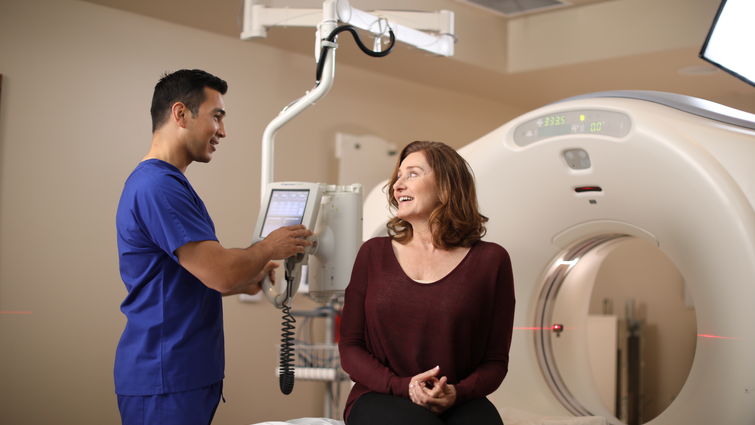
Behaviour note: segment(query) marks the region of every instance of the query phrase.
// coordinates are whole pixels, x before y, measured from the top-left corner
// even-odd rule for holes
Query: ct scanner
[[[679,269],[696,307],[698,337],[691,371],[677,398],[658,416],[646,423],[654,425],[705,424],[755,425],[755,183],[755,116],[704,100],[658,92],[625,91],[599,93],[572,98],[536,109],[515,119],[459,150],[475,172],[481,211],[490,218],[486,239],[503,245],[511,255],[515,277],[517,306],[508,377],[491,399],[500,410],[510,407],[546,415],[605,416],[609,423],[620,423],[600,402],[591,381],[589,365],[578,355],[566,365],[555,363],[551,345],[553,323],[567,321],[582,323],[588,311],[577,301],[564,317],[555,317],[561,286],[572,267],[585,255],[619,237],[643,238],[658,246]],[[386,200],[380,184],[364,200],[364,238],[385,234]],[[564,375],[583,377],[579,382],[563,380]]]

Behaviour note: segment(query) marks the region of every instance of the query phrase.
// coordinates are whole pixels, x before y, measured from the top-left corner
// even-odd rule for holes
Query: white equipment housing
[[[263,201],[255,228],[254,241],[258,242],[265,238],[271,231],[283,226],[302,224],[309,229],[314,229],[313,244],[298,260],[295,268],[291,295],[296,294],[300,284],[303,266],[308,265],[309,296],[318,302],[325,304],[342,295],[349,281],[352,266],[361,243],[362,219],[362,189],[360,184],[344,186],[305,182],[277,182],[268,184],[263,196]],[[287,296],[284,266],[280,266],[276,271],[275,283],[266,278],[263,283],[263,292],[270,302],[278,308],[282,308]]]
[[[266,185],[262,194],[262,202],[255,228],[253,242],[257,243],[265,238],[273,231],[280,227],[302,224],[308,229],[312,229],[317,219],[324,185],[308,182],[275,182]],[[266,278],[263,282],[263,293],[274,306],[281,309],[287,297],[285,274],[285,267],[279,267],[276,271],[275,283]],[[302,266],[307,264],[309,255],[302,255],[293,271],[293,285],[291,293],[295,295],[300,283]]]
[[[486,240],[499,243],[509,251],[513,265],[517,302],[508,376],[490,399],[501,410],[511,407],[544,415],[605,416],[610,424],[621,423],[600,404],[587,361],[572,360],[566,373],[580,380],[577,385],[565,385],[549,347],[550,326],[563,320],[585,321],[588,311],[578,299],[565,317],[557,317],[558,284],[582,255],[619,236],[643,237],[659,247],[679,269],[695,303],[698,335],[692,368],[677,398],[648,425],[709,424],[755,424],[755,307],[755,116],[699,99],[656,92],[606,92],[569,99],[526,113],[459,150],[475,172],[481,212],[490,218]],[[378,186],[365,200],[365,238],[385,234],[385,196]]]
[[[309,297],[319,303],[325,304],[342,296],[349,282],[353,265],[362,242],[362,188],[360,184],[353,184],[348,186],[341,186],[331,185],[327,186],[322,197],[317,223],[314,228],[316,244],[312,251],[308,267]]]

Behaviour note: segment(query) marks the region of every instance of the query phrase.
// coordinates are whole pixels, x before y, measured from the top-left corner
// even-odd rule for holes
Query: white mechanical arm
[[[377,37],[385,35],[385,24],[391,27],[398,41],[441,56],[454,56],[454,15],[452,11],[442,10],[434,12],[400,11],[380,10],[366,12],[353,8],[347,0],[332,0],[335,5],[336,19],[340,22],[368,31]],[[255,0],[245,0],[243,27],[241,35],[242,40],[267,36],[267,28],[275,26],[302,27],[318,27],[324,19],[334,19],[320,14],[326,10],[325,4],[322,10],[316,9],[269,8],[263,5],[255,4]],[[316,45],[315,56],[319,55],[319,45]]]
[[[381,40],[391,30],[396,40],[438,55],[452,56],[454,52],[454,15],[452,11],[426,12],[379,11],[369,13],[351,7],[347,0],[324,0],[322,11],[315,9],[269,8],[263,5],[255,4],[253,0],[245,0],[242,40],[266,36],[267,28],[274,26],[316,27],[315,58],[319,60],[322,47],[328,47],[322,66],[322,76],[315,86],[302,97],[284,108],[277,117],[270,122],[263,133],[260,192],[263,197],[268,184],[273,181],[273,148],[275,135],[279,129],[294,117],[313,104],[328,92],[333,83],[335,68],[335,43],[324,40],[341,22],[370,32],[376,37],[374,50],[379,51]]]

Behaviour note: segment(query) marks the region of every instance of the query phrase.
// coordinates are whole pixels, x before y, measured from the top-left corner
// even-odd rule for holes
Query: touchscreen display
[[[302,223],[305,209],[309,194],[309,190],[297,190],[273,189],[271,194],[261,232],[260,237],[265,238],[273,231],[281,227],[300,224]]]

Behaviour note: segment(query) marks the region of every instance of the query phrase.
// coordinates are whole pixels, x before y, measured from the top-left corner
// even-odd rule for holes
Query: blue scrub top
[[[127,323],[117,348],[114,371],[116,393],[122,395],[154,395],[189,390],[213,384],[223,379],[224,369],[224,342],[222,316],[222,301],[220,293],[207,287],[180,265],[175,253],[178,248],[190,242],[216,240],[214,225],[203,203],[186,178],[175,166],[161,160],[151,159],[139,164],[126,181],[116,215],[117,239],[121,277],[129,293],[121,305],[121,311],[127,316]]]

